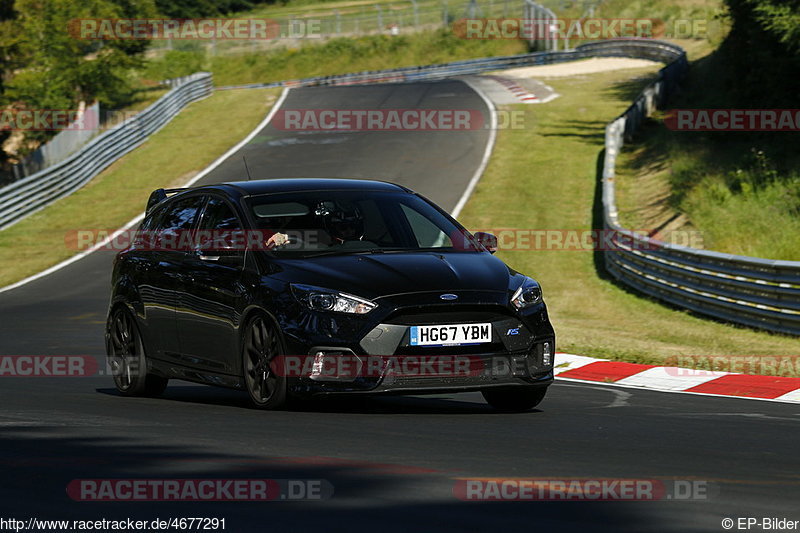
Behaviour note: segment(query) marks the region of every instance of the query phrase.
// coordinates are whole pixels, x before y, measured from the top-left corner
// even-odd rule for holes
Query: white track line
[[[787,393],[783,395],[776,398],[776,400],[783,401],[800,402],[800,389],[798,389]]]
[[[688,391],[697,385],[709,382],[722,376],[732,374],[728,372],[696,370],[674,367],[655,366],[632,375],[613,382],[597,381],[585,379],[560,376],[562,372],[579,368],[595,362],[615,362],[604,359],[599,359],[578,355],[556,352],[554,373],[556,382],[565,382],[644,390],[656,392],[673,393],[701,396],[767,401],[779,403],[800,403],[800,389],[795,390],[774,398],[764,398]]]
[[[632,385],[661,390],[686,390],[700,385],[716,379],[730,373],[724,372],[700,371],[675,367],[670,367],[656,366],[642,371],[634,375],[619,379],[615,383],[622,385]]]
[[[140,213],[121,228],[102,241],[96,244],[89,249],[76,255],[41,272],[0,289],[0,293],[14,289],[44,277],[62,269],[82,259],[112,241],[122,233],[139,223],[144,218],[144,213]],[[258,132],[269,123],[288,95],[290,88],[285,88],[264,120],[241,141],[214,161],[185,184],[184,187],[189,187],[212,171],[224,161],[254,138]]]
[[[465,83],[482,98],[490,112],[490,127],[489,138],[481,161],[461,197],[451,213],[452,218],[457,218],[469,199],[488,164],[496,139],[496,131],[498,123],[496,109],[492,101],[475,85],[464,79],[460,80]]]

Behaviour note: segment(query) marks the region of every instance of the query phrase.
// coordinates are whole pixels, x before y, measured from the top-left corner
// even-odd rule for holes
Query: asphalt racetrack
[[[294,411],[264,412],[248,409],[246,394],[174,381],[160,400],[119,397],[109,376],[72,378],[3,378],[0,384],[0,518],[80,520],[120,519],[225,518],[227,531],[632,531],[723,531],[722,519],[743,517],[800,519],[799,407],[787,404],[622,389],[601,385],[556,382],[539,408],[524,414],[497,414],[476,394],[345,399],[313,403]],[[347,177],[389,179],[408,186],[452,210],[481,162],[490,132],[428,132],[302,133],[279,130],[270,125],[200,182],[207,183],[244,179],[243,154],[254,177]],[[97,252],[47,277],[0,294],[0,355],[102,355],[112,252]],[[66,490],[72,479],[322,479],[333,496],[318,500],[258,502],[76,502]],[[467,480],[487,479],[648,480],[665,487],[694,486],[689,495],[670,492],[658,501],[462,501],[459,489]],[[283,108],[408,108],[477,109],[488,114],[484,101],[461,81],[291,90]]]

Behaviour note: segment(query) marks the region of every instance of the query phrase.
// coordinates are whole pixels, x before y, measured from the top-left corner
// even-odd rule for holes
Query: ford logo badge
[[[440,299],[448,301],[450,301],[458,299],[458,296],[454,294],[448,293],[449,294],[444,294],[440,295]]]

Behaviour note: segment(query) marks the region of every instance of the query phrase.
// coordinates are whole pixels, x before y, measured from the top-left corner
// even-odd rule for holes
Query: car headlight
[[[298,300],[313,310],[338,312],[356,314],[365,314],[377,307],[377,304],[365,299],[356,296],[341,292],[312,286],[292,284],[291,287],[293,293]]]
[[[511,298],[511,302],[517,309],[521,309],[540,303],[542,300],[542,291],[540,285],[534,280],[530,278],[526,278],[522,284],[513,294]]]

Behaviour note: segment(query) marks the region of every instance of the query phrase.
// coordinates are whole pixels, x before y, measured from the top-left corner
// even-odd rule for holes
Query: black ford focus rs
[[[256,407],[277,409],[294,397],[340,394],[411,394],[480,391],[491,406],[503,410],[527,410],[540,403],[552,381],[555,338],[538,282],[513,270],[492,254],[498,244],[492,234],[470,233],[435,204],[399,185],[376,181],[336,179],[277,179],[155,191],[148,202],[146,215],[130,245],[115,258],[106,341],[117,390],[126,395],[159,395],[172,378],[245,390]]]

